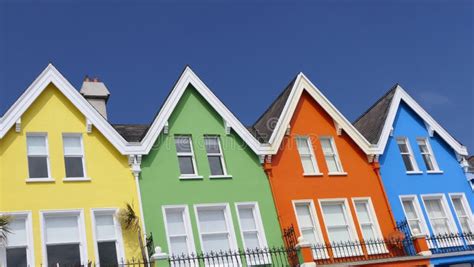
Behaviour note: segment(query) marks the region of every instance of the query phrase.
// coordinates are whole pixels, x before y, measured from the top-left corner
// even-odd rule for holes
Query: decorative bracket
[[[168,134],[169,132],[169,124],[167,120],[164,125],[163,132],[164,134]]]
[[[129,155],[128,160],[132,173],[136,179],[137,179],[141,171],[141,167],[140,166],[142,158],[142,155]]]
[[[460,165],[465,173],[467,173],[469,169],[469,164],[465,157],[463,157],[460,162]]]
[[[260,164],[263,164],[265,161],[265,155],[258,155]]]
[[[91,133],[92,131],[92,122],[88,119],[86,119],[86,129],[87,133]]]
[[[389,136],[390,135],[392,138],[394,133],[394,128],[392,127],[391,127]]]
[[[285,135],[289,136],[291,131],[291,127],[292,126],[288,125],[285,132]]]
[[[267,155],[266,158],[265,162],[271,164],[272,160],[272,155]]]
[[[20,118],[16,121],[15,126],[15,130],[18,134],[21,130],[21,118]]]
[[[433,137],[434,133],[434,129],[429,124],[425,122],[425,125],[427,130],[430,137]]]
[[[374,154],[370,154],[366,156],[368,157],[367,158],[369,163],[378,162],[378,155]]]
[[[334,123],[338,137],[339,136],[342,134],[342,128],[335,120]]]
[[[225,130],[225,134],[228,135],[230,135],[231,129],[231,127],[227,121],[224,121]]]

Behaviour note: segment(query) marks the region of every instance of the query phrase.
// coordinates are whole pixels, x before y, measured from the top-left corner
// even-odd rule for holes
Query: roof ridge
[[[397,82],[387,91],[378,99],[367,109],[366,109],[364,113],[362,114],[356,119],[352,122],[353,125],[357,123],[360,120],[368,113],[377,105],[383,100],[393,91],[397,89],[397,88],[400,84]]]

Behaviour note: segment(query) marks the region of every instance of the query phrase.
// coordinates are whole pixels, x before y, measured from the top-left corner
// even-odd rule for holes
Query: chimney
[[[87,76],[86,76],[81,87],[80,92],[89,103],[107,120],[107,111],[106,106],[110,93],[104,83],[100,81],[97,77],[91,79]]]

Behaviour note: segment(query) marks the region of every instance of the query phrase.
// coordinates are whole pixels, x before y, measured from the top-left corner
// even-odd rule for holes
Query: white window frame
[[[67,177],[66,174],[66,166],[64,166],[65,168],[65,176],[64,181],[76,181],[89,180],[91,179],[86,177],[88,177],[86,172],[85,159],[85,153],[84,148],[83,135],[80,133],[63,133],[62,136],[63,147],[63,151],[64,161],[66,157],[81,157],[82,161],[83,177]],[[65,150],[64,137],[79,137],[81,146],[81,155],[66,155]]]
[[[321,211],[326,232],[329,239],[329,229],[327,225],[323,210],[323,205],[327,203],[334,204],[342,204],[344,213],[343,215],[347,221],[348,225],[349,234],[351,239],[350,242],[354,242],[356,244],[360,244],[360,242],[356,229],[350,208],[348,202],[347,198],[331,198],[327,199],[319,199],[319,207]],[[333,248],[333,253],[335,258],[340,258],[354,256],[358,256],[363,255],[363,251],[361,246],[353,246],[350,252],[344,249],[340,250]],[[329,240],[330,244],[333,242]]]
[[[25,182],[54,182],[54,178],[52,177],[51,170],[49,145],[48,134],[45,132],[29,132],[27,133],[26,134],[26,140],[27,160],[29,160],[28,157],[30,156],[28,152],[28,140],[27,140],[29,136],[35,137],[36,136],[45,137],[46,155],[47,169],[48,173],[48,177],[44,178],[40,178],[30,177],[30,171],[28,167],[28,177]],[[43,155],[30,155],[33,156],[45,156]],[[29,164],[27,161],[27,165]]]
[[[84,218],[84,209],[71,209],[69,210],[40,210],[40,225],[42,252],[42,263],[44,266],[48,266],[47,252],[46,235],[46,231],[45,227],[46,223],[46,218],[56,216],[60,217],[71,216],[76,216],[78,220],[78,229],[80,242],[79,247],[80,252],[81,264],[87,264],[88,259],[87,250],[87,243]]]
[[[322,151],[326,165],[328,169],[328,175],[347,175],[347,174],[344,170],[337,148],[334,137],[332,136],[322,136],[319,138]],[[326,156],[330,156],[334,157],[336,165],[338,169],[338,171],[334,172],[330,172],[328,163],[326,159]],[[328,140],[333,151],[333,153],[331,154],[327,154],[325,153],[323,148],[322,147],[322,141],[323,139]]]
[[[439,200],[446,215],[447,220],[450,233],[457,233],[457,228],[453,217],[446,198],[444,194],[422,194],[421,196],[424,208],[428,217],[428,220],[432,229],[434,234],[434,229],[429,216],[428,210],[426,206],[425,200],[430,200],[437,199]]]
[[[34,244],[34,239],[32,227],[32,215],[31,211],[19,211],[17,212],[0,212],[0,215],[5,215],[10,216],[14,219],[24,219],[25,221],[27,244],[26,252],[27,258],[27,266],[34,266],[35,262],[35,258],[34,251],[35,253]],[[0,266],[6,266],[6,254],[7,244],[0,243]]]
[[[193,231],[192,228],[191,223],[188,206],[186,205],[166,205],[162,206],[162,211],[165,228],[166,236],[168,247],[168,253],[171,257],[173,254],[173,252],[171,248],[171,243],[167,220],[166,210],[182,210],[184,218],[183,217],[184,221],[185,230],[187,238],[187,244],[189,249],[188,254],[196,254]],[[177,264],[178,266],[181,264]]]
[[[203,248],[202,231],[201,227],[200,226],[199,215],[198,210],[212,209],[219,208],[223,208],[229,237],[229,243],[230,249],[234,251],[238,249],[235,233],[234,227],[230,210],[229,204],[227,203],[213,203],[211,204],[196,204],[194,205],[194,209],[196,220],[201,248]]]
[[[369,255],[381,254],[389,252],[384,244],[381,247],[379,243],[372,246],[371,247],[370,240],[365,240],[363,233],[362,228],[363,224],[360,219],[357,210],[356,203],[363,203],[366,205],[370,222],[375,233],[377,241],[383,239],[383,235],[375,211],[371,197],[353,197],[352,202],[353,206],[360,229],[362,238],[364,239],[364,241],[369,241],[369,244],[366,243],[366,247]]]
[[[297,136],[295,139],[296,144],[301,163],[303,170],[303,175],[306,176],[321,176],[322,174],[319,169],[316,158],[315,156],[311,138],[308,136],[301,135],[303,136]],[[302,157],[309,157],[312,163],[313,169],[314,169],[314,173],[306,173],[304,170]],[[309,154],[306,154],[302,153],[298,146],[298,139],[303,140],[307,143],[309,150]]]
[[[99,254],[96,227],[96,215],[109,215],[113,217],[115,231],[116,237],[116,247],[117,259],[118,265],[126,261],[124,249],[124,244],[122,234],[122,228],[119,221],[118,222],[116,215],[119,209],[115,208],[99,208],[97,209],[91,209],[92,232],[93,236],[94,248],[95,257],[97,266],[99,266],[100,262],[100,258]]]
[[[232,176],[228,174],[225,161],[223,152],[221,144],[220,136],[218,135],[204,135],[204,142],[206,139],[207,138],[213,138],[217,139],[217,141],[219,149],[219,153],[208,153],[206,147],[204,147],[206,152],[206,157],[213,156],[219,156],[223,171],[223,174],[221,175],[213,175],[212,176],[210,168],[210,173],[209,178],[231,178]],[[209,169],[210,167],[209,161],[208,159]],[[206,146],[205,142],[204,144],[204,146]]]
[[[423,157],[424,154],[428,155],[430,159],[434,169],[432,170],[430,170],[426,169],[427,173],[442,173],[442,171],[440,169],[435,156],[428,138],[424,137],[419,137],[415,140],[417,140],[417,144],[421,155]],[[424,144],[427,148],[428,152],[426,153],[422,152],[419,146],[420,146],[419,142],[424,142]],[[427,167],[425,163],[423,158],[423,162],[425,165],[425,167]]]
[[[403,166],[404,167],[407,174],[417,174],[421,173],[416,160],[408,138],[404,136],[400,136],[398,137],[397,137],[395,141],[396,141],[397,148],[401,157],[402,162]],[[403,155],[408,155],[410,159],[410,161],[413,167],[412,171],[407,170],[407,168],[403,160]],[[407,147],[408,152],[402,152],[399,147],[398,141],[403,141]]]
[[[417,195],[400,195],[399,197],[401,206],[408,224],[410,231],[410,233],[414,236],[418,236],[422,235],[423,236],[427,236],[429,233],[425,218],[421,208]],[[404,200],[412,201],[416,214],[418,218],[418,224],[419,222],[421,229],[422,227],[421,232],[417,234],[413,233],[406,214],[407,214],[404,206],[403,203]]]
[[[301,200],[292,200],[292,203],[297,224],[299,232],[302,237],[302,230],[300,221],[297,212],[296,208],[297,204],[303,204],[308,205],[309,210],[314,229],[313,228],[313,232],[316,237],[318,243],[313,245],[317,247],[317,249],[312,249],[313,253],[313,259],[317,260],[318,259],[326,259],[330,257],[327,252],[327,248],[324,246],[325,244],[324,238],[315,207],[313,199],[303,199]]]
[[[461,222],[459,219],[460,215],[457,212],[454,205],[453,198],[459,198],[461,202],[462,206],[466,213],[466,216],[469,220],[469,226],[472,234],[473,232],[474,234],[474,220],[471,208],[464,193],[449,193],[451,204],[455,213],[457,221],[458,221],[460,227],[463,227],[461,226]],[[464,233],[463,229],[461,228],[459,232]]]
[[[191,179],[202,178],[202,176],[199,176],[196,161],[193,145],[192,135],[182,134],[175,134],[174,137],[175,147],[177,155],[178,163],[178,167],[180,174],[179,178],[182,179]],[[179,156],[184,156],[191,157],[194,171],[194,174],[182,174],[179,165]],[[176,138],[182,138],[184,137],[189,139],[189,140],[191,152],[178,152],[176,148]]]

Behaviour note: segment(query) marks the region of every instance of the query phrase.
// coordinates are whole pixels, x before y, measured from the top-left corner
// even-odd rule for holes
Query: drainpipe
[[[391,219],[392,222],[394,226],[394,229],[396,229],[397,225],[391,208],[386,192],[385,188],[384,188],[380,172],[380,165],[378,161],[376,161],[376,157],[379,157],[375,155],[371,163],[373,169],[376,174],[379,185],[382,191],[384,200],[387,207],[387,211],[389,212]]]
[[[141,192],[139,184],[139,176],[141,172],[141,166],[140,168],[141,160],[142,155],[130,155],[129,161],[132,173],[134,177],[135,181],[135,185],[137,189],[138,199],[139,208],[141,217],[141,226],[143,230],[143,234],[145,243],[146,243],[147,238],[147,234],[144,221],[144,216],[142,203],[142,199]],[[147,255],[148,255],[148,249],[145,244],[145,250]]]

